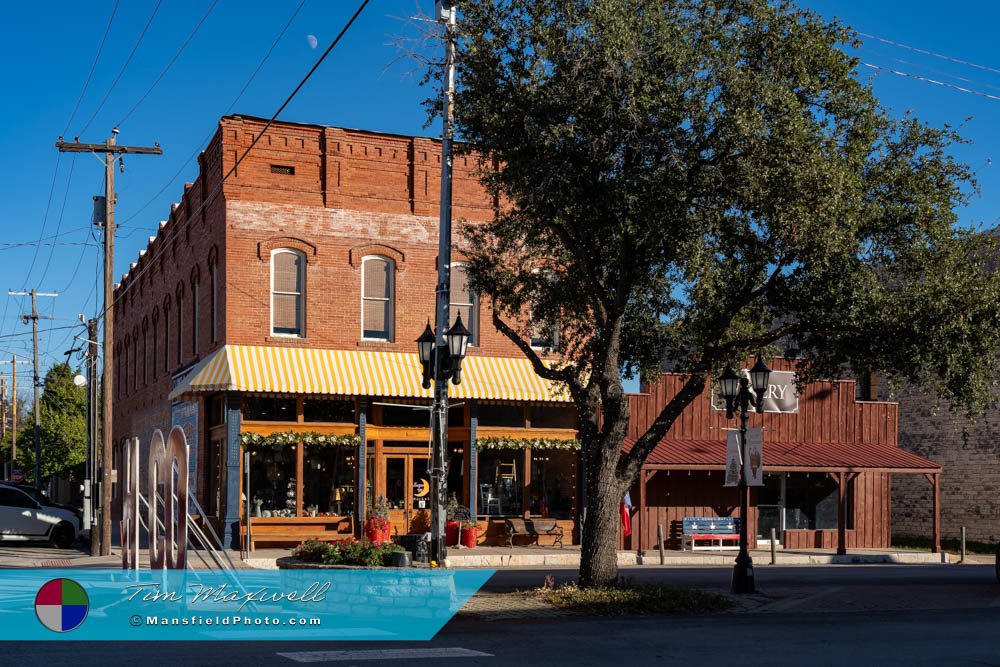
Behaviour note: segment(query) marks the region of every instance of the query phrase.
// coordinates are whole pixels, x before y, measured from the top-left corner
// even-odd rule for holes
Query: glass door
[[[409,504],[411,510],[409,526],[409,533],[422,533],[430,531],[430,511],[432,495],[431,481],[429,472],[430,462],[425,456],[410,456],[410,484],[411,496]]]
[[[390,534],[404,534],[408,532],[409,520],[409,512],[407,487],[408,468],[407,464],[408,456],[386,456],[383,460],[383,469],[385,477],[385,496],[389,506]]]
[[[757,488],[757,538],[760,545],[770,545],[772,528],[778,544],[782,544],[785,525],[785,473],[765,475],[764,486]]]

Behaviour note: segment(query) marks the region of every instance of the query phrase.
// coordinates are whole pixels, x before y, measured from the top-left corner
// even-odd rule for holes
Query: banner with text
[[[798,414],[798,397],[795,384],[795,373],[787,371],[771,371],[769,385],[763,399],[764,412],[790,414]],[[711,407],[715,410],[720,411],[725,410],[725,400],[717,383],[713,383],[711,395]]]

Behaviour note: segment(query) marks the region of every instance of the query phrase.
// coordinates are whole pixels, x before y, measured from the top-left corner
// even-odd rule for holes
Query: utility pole
[[[77,142],[65,142],[60,138],[55,145],[60,152],[67,152],[103,154],[105,167],[104,246],[104,338],[103,342],[104,360],[101,388],[103,393],[102,408],[102,458],[100,517],[100,555],[111,555],[111,522],[113,446],[112,435],[113,368],[114,362],[113,345],[114,323],[113,311],[114,243],[114,211],[116,200],[114,185],[114,167],[116,154],[120,167],[124,171],[122,157],[125,153],[162,155],[162,150],[157,142],[153,147],[119,146],[116,142],[118,130],[114,128],[111,136],[102,144],[90,144]]]
[[[38,327],[37,323],[39,319],[53,319],[39,316],[37,309],[37,296],[58,297],[58,293],[41,293],[33,289],[29,292],[7,292],[11,296],[31,296],[32,304],[32,311],[30,315],[25,314],[21,316],[22,321],[26,323],[31,319],[33,330],[33,368],[34,402],[33,410],[34,416],[33,434],[34,454],[34,475],[35,487],[41,491],[41,475],[40,426],[40,385],[38,351]]]
[[[0,378],[0,440],[5,439],[7,431],[7,391],[6,378]],[[5,459],[4,464],[4,479],[10,480],[11,467]]]
[[[456,14],[454,3],[448,0],[439,0],[436,4],[436,20],[444,25],[446,53],[442,98],[442,142],[438,274],[435,327],[436,339],[434,359],[434,401],[432,411],[432,428],[433,448],[430,474],[432,479],[431,546],[431,559],[442,564],[447,554],[445,540],[448,426],[448,382],[444,375],[448,348],[444,331],[450,327],[450,296],[452,165],[452,110],[455,62]]]
[[[17,450],[17,420],[18,416],[17,407],[17,357],[12,355],[12,381],[11,404],[12,437],[11,456],[12,475],[16,468]]]
[[[93,526],[94,512],[94,485],[97,475],[98,432],[97,391],[98,343],[98,321],[95,317],[88,321],[87,328],[87,351],[86,355],[87,363],[87,456],[84,486],[84,514],[85,528],[91,530],[91,538],[90,543],[92,556],[100,555],[100,542],[94,538]]]

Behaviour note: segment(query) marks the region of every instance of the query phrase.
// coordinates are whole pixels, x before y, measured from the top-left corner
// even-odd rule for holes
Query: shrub
[[[365,539],[359,540],[350,539],[333,542],[322,542],[310,540],[299,546],[293,551],[292,556],[305,562],[320,563],[331,565],[346,565],[368,567],[378,567],[387,564],[390,553],[402,550],[398,545],[391,543],[373,543]]]

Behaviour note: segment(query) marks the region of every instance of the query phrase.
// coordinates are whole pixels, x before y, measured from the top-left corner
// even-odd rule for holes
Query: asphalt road
[[[682,616],[611,619],[580,618],[485,620],[455,617],[431,643],[283,642],[86,643],[63,641],[42,643],[4,642],[0,649],[16,665],[77,665],[83,661],[103,665],[283,665],[312,664],[351,665],[517,665],[576,666],[630,664],[801,665],[1000,665],[1000,585],[995,580],[992,566],[853,566],[756,568],[759,592],[742,611],[708,616]],[[637,581],[661,581],[672,584],[722,590],[728,587],[728,568],[657,568],[646,566],[621,571]],[[561,581],[573,578],[573,569],[502,570],[486,586],[496,592],[540,585],[547,574]]]

